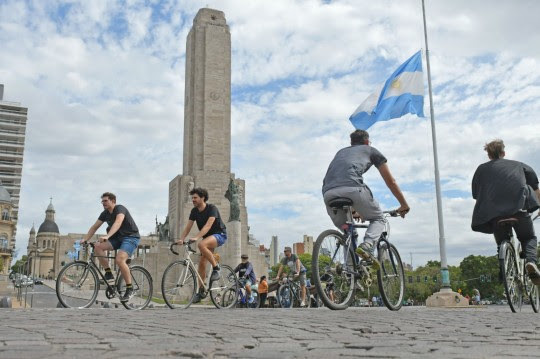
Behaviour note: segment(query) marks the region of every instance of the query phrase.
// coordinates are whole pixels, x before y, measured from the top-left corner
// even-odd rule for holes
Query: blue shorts
[[[219,247],[223,245],[226,242],[227,238],[227,234],[225,233],[218,233],[211,236],[214,236],[216,239],[217,243],[217,247]]]
[[[110,244],[112,245],[113,249],[123,251],[127,253],[130,258],[139,244],[140,238],[134,237],[125,237],[123,238],[117,238],[109,239]]]

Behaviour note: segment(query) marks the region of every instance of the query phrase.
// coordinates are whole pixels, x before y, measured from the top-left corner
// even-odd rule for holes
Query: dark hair
[[[207,190],[199,187],[197,187],[190,191],[189,194],[192,195],[196,194],[200,197],[204,199],[204,202],[207,202],[209,198]]]
[[[351,144],[352,145],[359,145],[364,144],[366,140],[369,140],[369,134],[367,131],[363,130],[356,130],[350,134]]]
[[[484,149],[488,154],[489,158],[493,159],[497,159],[501,157],[504,153],[505,146],[503,140],[499,139],[495,139],[495,140],[485,144]]]
[[[260,281],[266,280],[266,276],[264,275],[260,277]]]
[[[113,193],[109,192],[106,192],[102,194],[101,198],[106,197],[111,201],[115,203],[116,203],[116,197]]]

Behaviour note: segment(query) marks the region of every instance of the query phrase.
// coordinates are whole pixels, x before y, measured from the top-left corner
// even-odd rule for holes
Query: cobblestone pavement
[[[332,358],[340,356],[399,358],[439,358],[538,357],[540,349],[540,315],[527,308],[521,313],[513,314],[506,306],[491,306],[486,308],[466,309],[436,309],[421,307],[406,307],[394,313],[383,308],[350,308],[344,311],[332,311],[325,309],[269,309],[251,310],[245,309],[219,310],[211,308],[191,308],[187,310],[154,309],[136,312],[119,309],[25,309],[1,310],[0,341],[0,358],[55,358],[62,357],[99,358],[148,357],[271,358]]]

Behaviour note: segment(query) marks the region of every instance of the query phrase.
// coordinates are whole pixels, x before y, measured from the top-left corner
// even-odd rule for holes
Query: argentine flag
[[[423,108],[424,96],[421,50],[419,51],[399,67],[390,77],[385,83],[381,90],[370,95],[356,110],[350,117],[350,120],[356,129],[363,129],[365,130],[378,121],[387,121],[387,120],[400,117],[408,113],[416,114],[420,117],[424,117]]]

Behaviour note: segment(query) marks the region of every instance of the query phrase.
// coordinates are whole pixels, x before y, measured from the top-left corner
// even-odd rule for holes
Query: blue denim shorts
[[[217,244],[218,247],[222,246],[226,241],[227,239],[227,234],[225,233],[217,233],[212,235],[216,238]]]
[[[109,239],[109,241],[114,249],[116,250],[120,250],[125,252],[131,257],[133,253],[139,244],[140,238],[134,237],[125,237],[123,238],[117,238]]]

